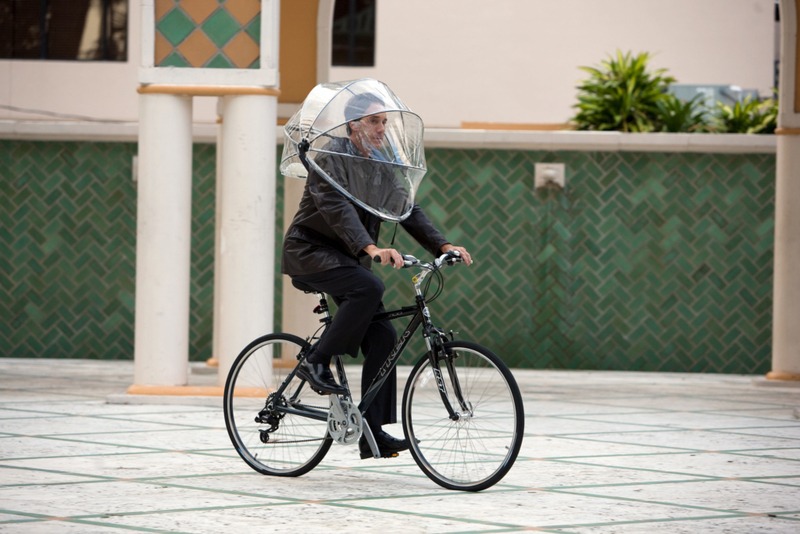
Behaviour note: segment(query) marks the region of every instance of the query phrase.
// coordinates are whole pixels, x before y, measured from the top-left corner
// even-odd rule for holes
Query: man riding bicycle
[[[299,366],[298,373],[319,394],[345,394],[345,389],[336,382],[329,368],[332,356],[348,354],[355,357],[360,347],[365,357],[361,383],[362,396],[388,357],[397,340],[396,330],[389,321],[370,323],[373,314],[383,311],[384,283],[370,270],[373,259],[380,258],[380,263],[398,268],[403,265],[403,258],[394,248],[378,248],[381,221],[399,222],[422,247],[435,256],[451,250],[458,251],[468,266],[472,260],[466,248],[454,246],[438,231],[413,198],[418,183],[425,171],[424,167],[411,165],[413,144],[403,141],[410,135],[404,130],[409,110],[382,84],[374,80],[361,80],[359,92],[354,91],[341,101],[343,124],[326,132],[324,144],[318,145],[313,158],[301,158],[308,169],[306,186],[297,212],[285,235],[282,256],[282,272],[290,276],[297,287],[330,294],[339,308],[330,327],[315,349]],[[382,425],[396,423],[396,373],[394,369],[363,416],[372,430],[382,456],[390,457],[409,448],[406,440],[393,437],[381,429]],[[359,443],[361,459],[373,456],[363,436]],[[421,120],[418,127],[421,145]],[[415,156],[424,162],[424,154]]]

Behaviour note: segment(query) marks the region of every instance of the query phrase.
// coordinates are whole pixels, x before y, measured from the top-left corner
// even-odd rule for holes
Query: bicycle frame
[[[371,323],[386,321],[411,316],[411,320],[368,388],[358,406],[359,413],[364,414],[395,367],[413,335],[422,325],[432,371],[435,377],[439,392],[450,419],[459,420],[460,414],[454,410],[440,369],[440,360],[444,359],[456,399],[462,413],[472,410],[464,400],[457,378],[456,370],[451,358],[444,357],[440,359],[439,354],[444,355],[443,341],[447,341],[444,332],[433,325],[421,287],[422,282],[430,271],[424,271],[412,279],[416,289],[416,302],[414,306],[406,306],[399,309],[378,313],[373,316]],[[320,301],[319,313],[325,314],[320,321],[325,324],[322,333],[312,339],[317,339],[317,344],[324,335],[332,321],[324,294],[316,293]],[[298,409],[282,407],[281,411],[320,420],[327,420],[327,412],[313,409]],[[335,362],[340,381],[349,390],[341,358],[336,357]],[[278,396],[283,393],[285,384],[289,383],[296,372],[296,367],[278,391]],[[292,397],[296,397],[299,392],[301,385]],[[301,353],[301,359],[307,355]]]

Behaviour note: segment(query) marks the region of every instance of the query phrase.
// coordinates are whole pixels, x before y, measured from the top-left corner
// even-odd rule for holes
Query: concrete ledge
[[[26,140],[37,141],[83,141],[106,142],[138,142],[138,122],[100,122],[78,121],[22,121],[0,120],[0,139]],[[193,128],[193,143],[209,144],[216,143],[217,131],[217,124],[194,123]],[[281,139],[284,134],[281,130]]]
[[[635,151],[658,152],[730,153],[776,153],[777,141],[775,135],[713,134],[632,133],[612,132],[559,131],[471,130],[452,128],[427,128],[425,132],[425,145],[429,148],[525,150],[557,151],[562,150],[587,151]],[[0,139],[118,142],[136,142],[138,138],[138,122],[41,121],[26,121],[0,120]],[[217,124],[196,123],[193,128],[193,139],[195,143],[216,143]],[[276,125],[276,140],[279,145],[283,143],[283,127]]]
[[[774,135],[714,134],[652,133],[646,134],[636,133],[572,131],[558,131],[554,132],[532,131],[467,130],[455,129],[426,129],[425,134],[425,145],[430,148],[472,148],[532,150],[621,151],[676,152],[715,153],[776,153],[777,142]]]

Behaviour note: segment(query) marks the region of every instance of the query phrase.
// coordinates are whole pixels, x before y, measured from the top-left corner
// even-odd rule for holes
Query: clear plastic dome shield
[[[285,139],[280,172],[286,176],[305,178],[308,174],[301,155],[305,157],[308,166],[361,207],[387,221],[398,222],[404,220],[410,213],[419,184],[426,173],[423,139],[424,126],[421,119],[402,103],[386,85],[374,79],[363,79],[356,81],[318,85],[311,91],[300,109],[285,126]]]

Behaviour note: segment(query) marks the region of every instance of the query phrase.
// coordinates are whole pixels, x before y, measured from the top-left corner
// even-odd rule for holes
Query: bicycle
[[[321,304],[313,311],[322,315],[320,331],[307,339],[284,333],[268,334],[253,341],[239,355],[231,367],[224,391],[224,415],[229,436],[238,453],[251,468],[262,474],[278,476],[301,476],[317,466],[335,441],[347,445],[356,444],[363,433],[375,458],[381,457],[372,432],[362,416],[420,326],[428,351],[414,366],[405,386],[402,402],[402,426],[412,457],[423,472],[438,485],[451,490],[478,491],[491,487],[503,478],[511,468],[520,450],[524,429],[523,403],[517,383],[507,366],[493,352],[475,343],[456,340],[452,331],[448,335],[432,323],[427,304],[436,299],[443,290],[442,267],[462,261],[458,253],[450,251],[429,263],[423,263],[412,256],[404,256],[404,268],[417,266],[422,270],[412,278],[416,294],[416,304],[377,314],[372,322],[411,317],[410,322],[358,405],[353,402],[341,356],[333,359],[337,375],[348,394],[328,396],[328,406],[296,374],[296,367],[288,371],[273,365],[273,360],[288,357],[302,361],[326,331],[332,320],[325,295],[301,284],[294,286],[317,295]],[[439,285],[433,296],[426,300],[433,276],[424,281],[429,274],[437,275]]]

